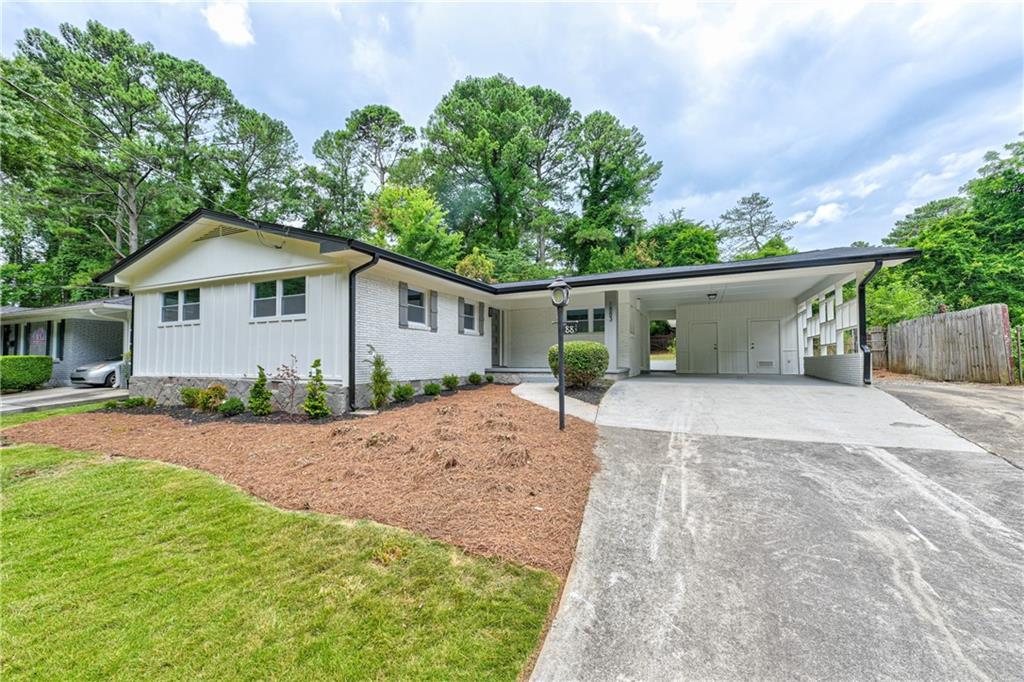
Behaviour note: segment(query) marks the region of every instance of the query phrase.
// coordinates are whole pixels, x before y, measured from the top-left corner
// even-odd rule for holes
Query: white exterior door
[[[718,327],[717,322],[699,322],[691,324],[690,333],[690,368],[692,372],[702,374],[718,374]]]
[[[749,373],[758,374],[780,374],[780,347],[779,320],[752,320],[748,322],[749,336]]]

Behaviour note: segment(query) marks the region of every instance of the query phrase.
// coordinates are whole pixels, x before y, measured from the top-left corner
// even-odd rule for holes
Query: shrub
[[[269,415],[272,411],[272,394],[267,385],[267,377],[263,366],[257,366],[258,372],[258,376],[249,393],[249,409],[253,415],[260,416]]]
[[[119,407],[119,400],[106,400],[102,405],[102,409],[115,409]]]
[[[370,358],[363,360],[372,366],[370,382],[371,395],[370,406],[375,409],[380,409],[386,405],[391,391],[390,371],[382,354],[378,353],[373,346],[368,344]]]
[[[310,419],[319,419],[329,417],[333,414],[327,399],[327,387],[323,379],[323,375],[320,359],[314,359],[311,368],[310,379],[306,387],[306,396],[301,408]]]
[[[201,391],[198,406],[205,411],[215,411],[227,396],[227,388],[221,384],[215,383],[210,385],[207,389]]]
[[[567,386],[580,387],[587,387],[604,375],[608,368],[609,356],[607,349],[603,344],[597,342],[577,341],[565,342],[565,378]],[[551,369],[556,378],[558,373],[558,349],[556,344],[549,349],[548,358]]]
[[[431,382],[424,385],[423,390],[424,394],[430,396],[435,396],[440,395],[442,389],[441,385],[437,383]]]
[[[467,379],[470,384],[478,386],[483,382],[483,377],[479,373],[473,372],[468,375]]]
[[[459,377],[453,374],[449,374],[443,376],[441,381],[446,390],[452,391],[456,390],[459,385]]]
[[[485,378],[486,383],[490,384],[494,384],[495,378],[493,374],[486,374],[484,378]]]
[[[126,398],[121,401],[119,407],[127,409],[132,409],[140,407],[151,407],[155,406],[155,399],[149,398],[148,399],[140,396],[134,396],[132,397]]]
[[[201,389],[193,387],[183,387],[180,391],[180,398],[183,405],[190,408],[194,408],[198,407],[203,393]]]
[[[411,400],[415,394],[415,387],[411,384],[407,383],[405,384],[398,384],[394,387],[392,395],[393,399],[397,402],[405,402]]]
[[[0,390],[7,391],[19,391],[35,388],[50,380],[52,373],[52,360],[49,356],[33,355],[24,355],[20,356],[0,356]]]
[[[232,397],[224,401],[218,408],[218,412],[225,417],[232,417],[244,413],[246,409],[245,405],[242,400],[236,397]]]

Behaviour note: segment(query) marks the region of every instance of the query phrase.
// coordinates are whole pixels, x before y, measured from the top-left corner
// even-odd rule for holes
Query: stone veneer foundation
[[[131,395],[155,399],[159,405],[181,405],[180,390],[185,387],[205,388],[214,383],[223,384],[227,389],[227,396],[239,398],[247,402],[249,397],[249,392],[255,382],[255,378],[183,377],[167,377],[133,376],[130,381],[129,391]],[[327,383],[327,399],[332,410],[336,415],[347,411],[347,392],[341,383]],[[286,391],[282,383],[268,380],[268,385],[273,395],[274,410],[288,411]],[[301,412],[301,406],[306,394],[304,379],[296,386],[293,412]]]

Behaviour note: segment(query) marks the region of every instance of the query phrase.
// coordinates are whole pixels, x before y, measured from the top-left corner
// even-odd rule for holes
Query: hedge
[[[52,373],[52,360],[49,356],[31,355],[22,355],[20,356],[0,356],[0,390],[7,391],[17,391],[35,388],[50,380]]]
[[[565,344],[565,371],[566,385],[572,387],[586,387],[604,375],[607,370],[609,362],[609,356],[607,348],[602,343],[586,341],[570,341]],[[557,379],[558,371],[558,348],[556,344],[549,349],[548,360],[553,374]]]

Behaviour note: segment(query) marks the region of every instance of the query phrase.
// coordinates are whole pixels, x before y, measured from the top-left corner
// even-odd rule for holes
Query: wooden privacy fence
[[[938,380],[953,381],[968,381],[1009,384],[1013,380],[1009,317],[1007,306],[1003,304],[991,304],[961,311],[946,313],[904,321],[888,326],[885,343],[888,369],[893,372],[914,374]]]

